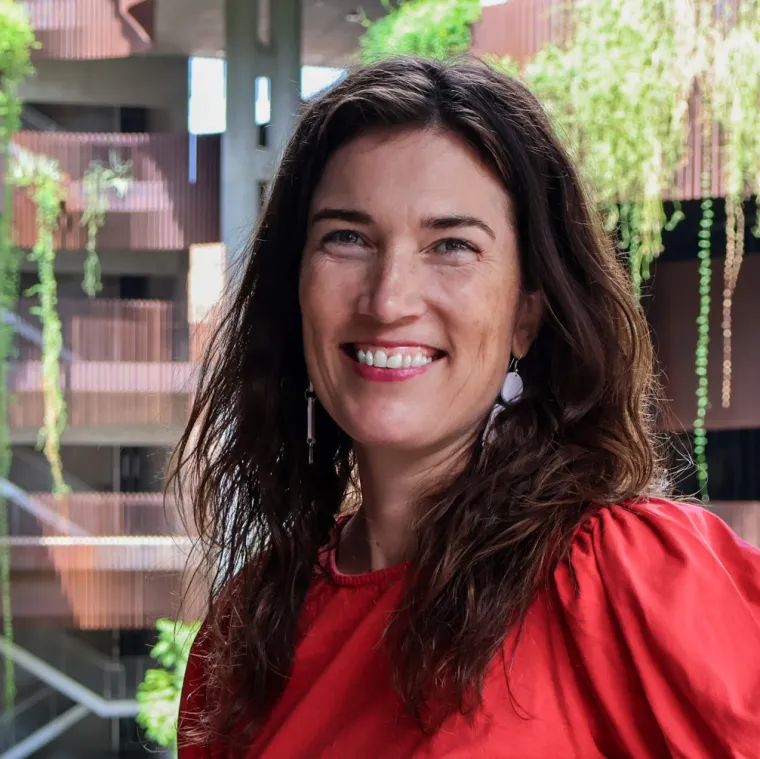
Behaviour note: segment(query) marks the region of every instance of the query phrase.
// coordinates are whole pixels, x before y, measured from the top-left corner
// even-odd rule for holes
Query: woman
[[[649,334],[623,269],[599,230],[578,178],[536,101],[523,86],[481,65],[401,59],[361,69],[307,107],[284,154],[230,310],[204,367],[200,391],[178,453],[179,469],[189,480],[198,528],[217,570],[208,617],[191,655],[180,708],[180,758],[223,756],[341,758],[747,757],[760,755],[760,555],[707,511],[661,499],[664,480],[650,431],[652,362]]]

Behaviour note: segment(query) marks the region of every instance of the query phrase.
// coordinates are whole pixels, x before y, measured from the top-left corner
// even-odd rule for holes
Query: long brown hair
[[[536,341],[520,367],[526,389],[521,401],[499,416],[490,445],[475,444],[463,472],[419,503],[416,527],[419,548],[400,609],[388,630],[397,692],[423,726],[427,707],[434,702],[439,716],[478,706],[485,671],[511,630],[518,626],[541,584],[559,560],[573,530],[594,509],[644,496],[659,482],[659,466],[651,434],[652,349],[647,327],[626,275],[585,196],[581,182],[536,99],[522,84],[476,62],[446,63],[401,57],[360,69],[305,107],[276,175],[223,322],[206,356],[191,416],[176,453],[173,482],[192,509],[206,559],[215,569],[205,632],[207,708],[195,724],[206,738],[225,734],[244,712],[255,722],[264,720],[284,687],[292,665],[300,610],[353,478],[352,442],[320,407],[317,419],[319,437],[314,465],[308,466],[304,394],[307,384],[297,287],[310,199],[330,157],[340,147],[369,130],[421,127],[449,130],[467,141],[504,185],[511,198],[526,288],[543,294],[545,318]]]

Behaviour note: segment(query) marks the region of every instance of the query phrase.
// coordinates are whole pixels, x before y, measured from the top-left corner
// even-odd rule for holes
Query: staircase
[[[41,750],[82,720],[93,715],[105,719],[116,720],[137,715],[136,690],[151,662],[150,657],[130,657],[116,662],[59,629],[19,631],[18,642],[11,643],[0,636],[0,657],[9,656],[15,664],[18,693],[15,708],[0,717],[0,759],[24,759]]]

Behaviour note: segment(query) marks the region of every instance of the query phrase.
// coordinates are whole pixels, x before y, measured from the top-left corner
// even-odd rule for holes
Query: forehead
[[[449,131],[428,128],[373,132],[359,137],[340,148],[330,159],[312,199],[312,210],[325,206],[360,206],[367,211],[404,207],[425,214],[440,211],[452,211],[496,218],[501,217],[507,222],[510,208],[509,197],[501,181],[462,138]]]

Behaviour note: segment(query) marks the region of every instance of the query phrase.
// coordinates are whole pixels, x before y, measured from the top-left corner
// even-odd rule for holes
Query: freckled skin
[[[300,288],[306,362],[318,396],[328,413],[361,446],[417,451],[446,446],[472,435],[494,404],[512,355],[525,355],[540,322],[540,297],[521,290],[517,239],[510,222],[510,200],[501,183],[458,136],[438,130],[409,130],[363,136],[341,148],[331,159],[311,202],[310,219],[326,209],[355,210],[370,218],[364,220],[322,219],[310,224],[303,259]],[[373,382],[359,377],[340,345],[375,340],[401,341],[406,345],[424,344],[446,353],[423,374],[405,382]],[[431,228],[430,219],[455,216],[476,217],[493,233],[471,224],[448,229]]]

